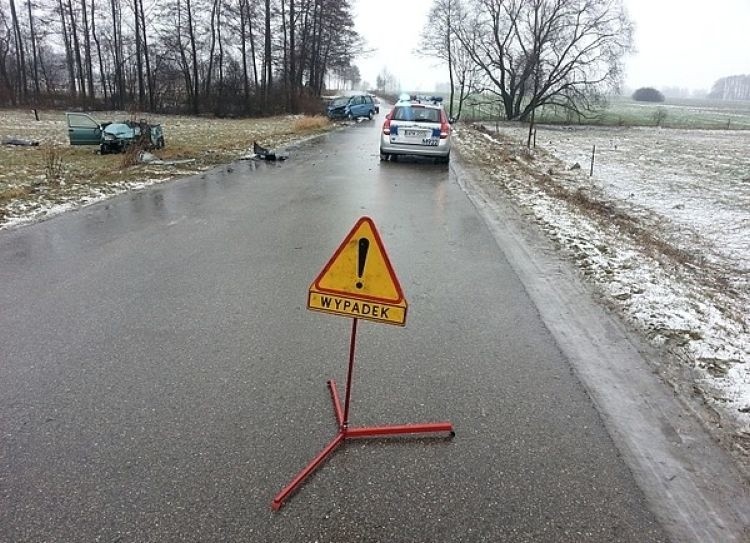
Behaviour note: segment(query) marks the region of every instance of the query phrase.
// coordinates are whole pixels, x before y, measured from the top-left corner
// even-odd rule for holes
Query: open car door
[[[99,123],[87,114],[79,113],[66,113],[66,118],[67,122],[69,139],[71,145],[100,145],[102,130]]]

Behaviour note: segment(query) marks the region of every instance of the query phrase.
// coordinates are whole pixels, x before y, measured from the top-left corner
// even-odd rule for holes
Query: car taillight
[[[450,124],[444,121],[441,121],[440,136],[441,139],[446,139],[450,134],[451,129]]]
[[[387,117],[383,125],[383,134],[386,135],[390,135],[390,119],[388,118]]]

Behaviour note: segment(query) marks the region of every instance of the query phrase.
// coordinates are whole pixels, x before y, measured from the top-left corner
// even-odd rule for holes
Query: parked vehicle
[[[334,98],[327,107],[327,114],[330,119],[343,118],[352,119],[360,117],[366,117],[371,120],[375,114],[375,105],[370,95],[355,95],[351,96],[342,96]]]
[[[137,122],[131,121],[100,123],[88,114],[80,113],[66,113],[69,138],[71,145],[99,145],[102,154],[121,152],[130,145],[137,142],[147,149],[163,148],[165,144],[164,134],[160,124],[151,124],[143,120]]]
[[[438,162],[448,163],[450,159],[451,141],[451,126],[439,99],[431,97],[427,98],[414,98],[400,97],[398,101],[385,120],[380,137],[380,159],[386,161],[398,155],[410,155],[434,157]]]
[[[374,95],[368,95],[372,98],[374,106],[374,110],[376,114],[380,114],[379,113],[380,100]]]

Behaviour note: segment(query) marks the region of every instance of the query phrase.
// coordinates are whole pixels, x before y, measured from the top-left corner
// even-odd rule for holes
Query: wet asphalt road
[[[447,167],[420,160],[378,163],[376,118],[300,146],[285,163],[242,163],[112,200],[0,236],[0,541],[346,541],[662,541],[664,536],[607,433],[595,409],[488,230]],[[331,376],[344,383],[351,320],[305,310],[307,287],[361,214],[374,218],[410,304],[406,328],[362,322],[359,331],[350,421],[356,425],[451,420],[457,429],[456,438],[383,440],[346,443],[277,514],[270,510],[271,499],[336,433],[326,382]]]

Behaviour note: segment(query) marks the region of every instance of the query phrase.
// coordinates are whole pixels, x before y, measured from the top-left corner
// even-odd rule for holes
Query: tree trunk
[[[31,5],[31,0],[27,0],[27,4],[30,30],[30,38],[32,47],[33,61],[32,65],[33,69],[35,97],[38,101],[40,93],[40,89],[38,65],[38,59],[35,28]]]
[[[88,85],[88,94],[91,99],[95,98],[92,57],[90,36],[86,0],[81,0],[81,9],[84,38],[84,56],[86,75],[86,81]]]
[[[246,12],[247,0],[240,0],[239,6],[240,24],[241,49],[243,78],[243,88],[244,104],[243,109],[247,112],[249,101],[249,80],[247,62],[247,43]]]
[[[74,66],[73,54],[70,41],[70,37],[67,30],[68,27],[65,15],[65,11],[62,0],[58,0],[59,11],[60,15],[61,28],[64,42],[66,57],[66,65],[68,72],[68,83],[70,95],[76,98],[76,84]]]
[[[193,91],[193,86],[190,71],[190,65],[185,54],[185,48],[182,43],[182,20],[181,1],[178,0],[177,5],[177,47],[178,47],[183,68],[183,73],[185,81],[186,91],[191,104],[192,103]]]
[[[222,23],[221,16],[222,14],[221,9],[222,5],[220,1],[218,2],[216,19],[217,25],[217,38],[219,53],[218,59],[219,81],[219,89],[218,93],[220,102],[221,105],[223,99],[224,91],[224,51],[222,37]]]
[[[289,0],[289,56],[288,60],[289,64],[289,108],[292,113],[297,113],[296,64],[296,54],[295,31],[296,20],[295,7],[295,0]]]
[[[10,51],[4,47],[0,51],[0,79],[8,93],[10,100],[12,106],[16,106],[16,99],[14,86],[7,69],[7,57]]]
[[[295,84],[298,91],[301,91],[304,85],[303,79],[304,70],[309,54],[310,20],[310,0],[306,0],[301,10],[305,13],[301,31],[301,36],[299,42],[298,52],[296,54],[295,66],[296,78]]]
[[[67,0],[67,4],[70,20],[70,28],[72,36],[72,43],[75,60],[78,83],[78,87],[82,103],[85,107],[87,100],[83,63],[81,58],[80,45],[78,37],[77,24],[75,18],[72,2],[72,0]]]
[[[271,46],[271,9],[270,0],[265,0],[265,35],[264,40],[265,44],[264,53],[264,73],[263,77],[264,83],[264,106],[268,108],[269,97],[272,90],[272,69]]]
[[[96,2],[93,0],[91,2],[91,33],[95,43],[99,67],[100,84],[101,84],[104,102],[106,103],[108,98],[107,91],[107,87],[104,64],[103,59],[100,41],[96,32],[95,13],[95,8]]]
[[[258,92],[259,86],[259,79],[257,61],[257,56],[255,44],[255,38],[253,30],[252,18],[248,12],[247,24],[248,22],[248,35],[250,40],[251,56],[253,72],[253,78],[256,97]]]
[[[199,93],[200,87],[197,57],[197,51],[194,28],[193,21],[191,0],[186,0],[189,36],[191,50],[193,73],[193,86],[192,107],[194,115],[199,113]]]
[[[16,49],[16,61],[17,71],[20,77],[18,92],[20,99],[25,102],[27,97],[27,83],[26,64],[23,44],[23,40],[15,5],[15,0],[9,0],[11,11],[13,28],[14,30],[14,38]]]
[[[288,37],[286,13],[285,4],[285,0],[281,0],[281,20],[282,24],[283,46],[282,48],[283,54],[282,66],[283,76],[284,93],[287,109],[291,108],[290,107],[289,74],[288,53]]]
[[[135,42],[136,52],[135,52],[138,89],[138,101],[139,109],[143,110],[145,102],[145,85],[143,77],[143,63],[141,30],[140,17],[139,0],[133,0],[133,9],[135,24]]]
[[[145,74],[148,93],[149,112],[153,112],[155,104],[154,101],[153,75],[151,70],[150,57],[147,36],[146,22],[143,4],[143,0],[140,0],[139,7],[140,16],[135,18],[137,22],[140,18],[141,30],[141,35],[143,43],[143,53],[146,73]]]
[[[318,62],[320,54],[322,27],[322,9],[320,5],[320,0],[315,0],[313,19],[313,29],[310,59],[310,67],[309,67],[311,87],[317,91],[322,85],[322,81],[319,81],[318,70]]]
[[[121,52],[122,42],[121,19],[121,13],[119,0],[110,0],[112,19],[113,46],[114,52],[115,74],[115,81],[116,97],[114,101],[114,106],[119,109],[124,109],[125,90]]]
[[[209,58],[204,91],[207,102],[210,100],[212,78],[214,58],[216,39],[216,26],[215,19],[217,8],[218,0],[213,0],[213,5],[211,13],[210,22],[211,43],[209,51]]]

